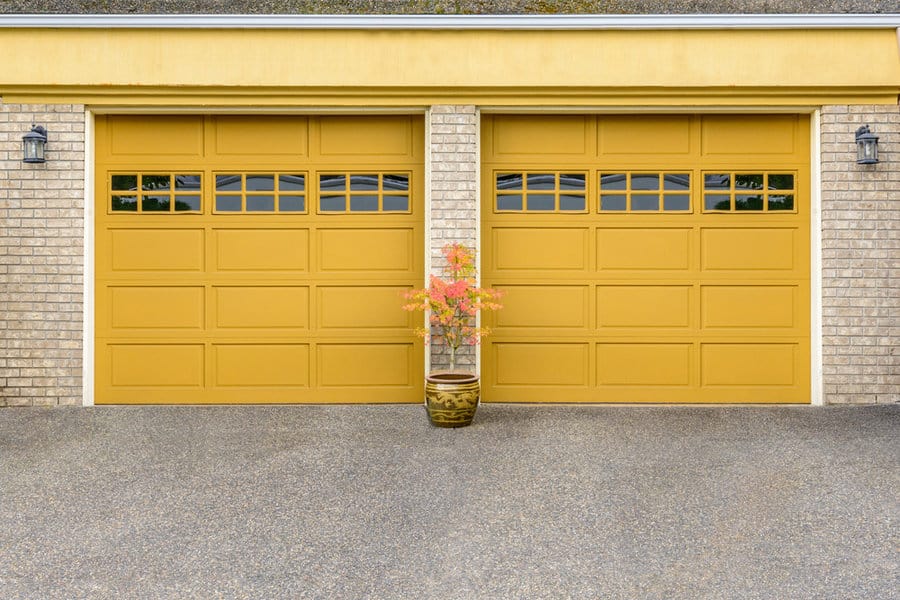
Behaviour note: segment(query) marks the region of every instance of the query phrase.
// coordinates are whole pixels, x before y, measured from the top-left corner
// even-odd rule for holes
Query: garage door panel
[[[776,155],[791,155],[795,153],[797,116],[791,115],[774,116],[770,115],[712,115],[702,117],[702,151],[704,155],[714,156],[721,155],[736,155],[740,157],[751,155],[771,156]]]
[[[492,359],[495,366],[494,383],[498,386],[566,386],[585,387],[589,385],[589,345],[585,343],[494,343],[492,347],[493,355]]]
[[[597,286],[597,321],[599,329],[614,328],[689,328],[692,322],[691,301],[692,286],[657,285],[653,286],[623,285],[621,286]]]
[[[216,286],[212,288],[215,328],[225,330],[257,329],[294,330],[305,330],[309,329],[310,293],[308,286]]]
[[[228,115],[214,117],[213,122],[214,153],[220,156],[235,156],[248,157],[252,160],[271,161],[271,155],[298,158],[308,155],[309,122],[307,118],[292,116],[250,116]],[[265,155],[261,156],[255,152],[261,148],[265,148]]]
[[[320,127],[320,154],[325,157],[377,156],[382,160],[386,157],[412,157],[415,144],[411,117],[405,116],[376,117],[358,116],[356,117],[324,117],[319,119]]]
[[[640,270],[689,270],[691,263],[691,229],[637,228],[599,228],[597,232],[597,264],[600,271]]]
[[[527,271],[585,271],[588,267],[588,228],[494,228],[493,233],[493,269],[501,273]]]
[[[308,344],[214,344],[212,348],[213,356],[213,380],[216,387],[291,387],[306,388],[310,386],[310,350]]]
[[[688,386],[691,382],[693,344],[688,343],[602,343],[597,345],[597,381],[599,385],[620,386]]]
[[[103,314],[109,314],[109,328],[114,331],[131,330],[203,330],[205,321],[205,289],[201,286],[109,286],[107,290],[106,303],[100,307]]]
[[[676,117],[670,116],[646,116],[636,120],[632,117],[605,116],[599,120],[598,127],[599,150],[602,157],[613,160],[617,158],[654,157],[661,155],[671,156],[688,155],[692,150],[691,116]]]
[[[413,378],[422,375],[414,372],[414,364],[413,353],[416,345],[405,343],[381,343],[377,344],[365,343],[334,343],[317,345],[318,383],[322,388],[361,387],[408,387],[413,385]]]
[[[796,245],[796,230],[792,228],[751,228],[730,227],[726,228],[706,228],[701,231],[701,259],[702,269],[706,271],[792,271],[795,267]]]
[[[147,229],[125,228],[118,229],[114,228],[107,231],[109,241],[107,258],[110,271],[115,273],[132,272],[201,272],[204,268],[204,247],[205,233],[203,229],[175,229],[159,228]]]
[[[268,273],[285,272],[307,272],[309,268],[309,230],[304,228],[255,228],[249,229],[229,228],[213,230],[215,249],[213,270],[227,272],[264,272]]]
[[[405,286],[321,286],[317,288],[318,300],[318,313],[317,328],[321,330],[367,330],[371,329],[394,330],[398,332],[404,332],[414,327],[415,315],[402,309],[401,305],[404,301],[403,294],[413,288]]]
[[[588,151],[588,118],[581,116],[571,116],[563,115],[543,117],[538,123],[530,116],[505,115],[496,117],[493,121],[493,132],[492,141],[494,154],[508,158],[544,157],[548,153],[559,155],[580,155]]]
[[[499,285],[494,287],[503,294],[502,301],[503,309],[494,315],[496,328],[543,328],[586,329],[590,326],[589,317],[589,286],[533,285]]]
[[[789,343],[775,344],[743,342],[739,343],[706,343],[701,345],[701,363],[702,383],[706,386],[792,386],[798,381],[797,366],[797,344]]]
[[[106,353],[108,384],[113,387],[145,387],[149,388],[170,387],[188,387],[201,388],[204,384],[204,364],[205,350],[203,344],[110,344],[106,346]]]
[[[758,285],[708,285],[701,288],[701,304],[702,326],[709,329],[726,328],[766,328],[787,329],[796,327],[798,323],[798,286]]]
[[[108,129],[109,143],[108,149],[109,155],[120,160],[133,157],[154,158],[161,155],[176,156],[180,158],[192,157],[199,158],[203,152],[203,118],[198,116],[179,115],[161,116],[153,119],[152,124],[143,116],[116,116],[116,126]]]
[[[414,230],[410,228],[376,229],[350,228],[344,229],[319,229],[319,270],[323,272],[409,273],[414,270],[415,263]]]

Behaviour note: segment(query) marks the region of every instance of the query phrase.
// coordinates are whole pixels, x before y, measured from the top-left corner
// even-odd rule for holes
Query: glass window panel
[[[263,175],[255,174],[246,176],[246,191],[274,191],[274,175]]]
[[[631,209],[634,211],[655,211],[659,210],[659,194],[634,194],[631,199]]]
[[[527,194],[527,210],[551,211],[555,209],[555,195],[551,194]]]
[[[497,190],[519,190],[523,189],[523,174],[503,174],[496,177]]]
[[[768,188],[771,190],[790,190],[794,189],[794,176],[791,174],[768,174]]]
[[[320,210],[324,212],[341,212],[346,210],[346,200],[345,196],[342,195],[338,196],[320,196]]]
[[[626,195],[622,194],[605,194],[601,196],[601,205],[600,209],[603,211],[622,211],[626,210],[627,204]]]
[[[562,211],[581,211],[585,210],[586,204],[584,195],[564,194],[560,194],[560,205],[559,209]]]
[[[659,174],[631,174],[631,186],[632,190],[659,190]]]
[[[350,187],[351,191],[378,191],[378,174],[355,174],[350,176]]]
[[[686,191],[690,189],[690,173],[680,173],[676,174],[672,173],[668,173],[663,175],[664,186],[664,190],[669,191]]]
[[[342,191],[346,190],[346,175],[320,175],[319,180],[319,187],[321,191]]]
[[[669,211],[686,211],[690,209],[690,196],[686,194],[666,194],[664,197],[664,210]]]
[[[382,200],[383,204],[383,210],[391,212],[396,211],[404,212],[409,210],[409,201],[408,196],[404,195],[403,196],[395,195],[385,195]]]
[[[704,208],[707,210],[731,210],[730,199],[730,195],[712,194],[706,194],[704,200]]]
[[[201,177],[198,175],[191,175],[183,174],[181,175],[175,175],[175,189],[178,191],[199,191],[201,187]]]
[[[175,198],[175,211],[200,211],[201,203],[201,197],[198,195],[177,195]]]
[[[735,190],[763,190],[763,174],[735,174]]]
[[[350,210],[354,212],[373,212],[378,211],[378,195],[352,195],[350,199]]]
[[[562,174],[560,177],[560,190],[571,190],[582,191],[586,189],[586,178],[585,174]]]
[[[497,196],[497,210],[522,210],[523,204],[523,198],[521,194],[503,194]]]
[[[218,195],[216,198],[216,210],[222,212],[241,212],[241,196],[224,195]]]
[[[233,174],[228,174],[224,175],[216,175],[216,191],[241,191],[242,189],[241,175]]]
[[[305,176],[302,174],[283,174],[279,176],[279,191],[305,191]]]
[[[118,191],[129,191],[137,189],[137,175],[112,175],[112,189]]]
[[[169,196],[142,195],[141,210],[144,212],[150,212],[169,211],[169,206],[170,200]]]
[[[527,186],[529,190],[552,190],[556,189],[556,176],[553,174],[527,174]]]
[[[287,196],[283,195],[279,197],[279,210],[282,212],[303,212],[305,209],[305,196]]]
[[[704,188],[707,190],[730,190],[731,179],[729,174],[706,174],[704,177]]]
[[[605,191],[618,190],[626,190],[626,174],[602,174],[600,178],[600,183],[601,189]]]
[[[112,200],[111,205],[112,211],[120,211],[137,212],[137,196],[125,196],[113,195],[111,199]]]
[[[743,195],[739,194],[735,196],[735,210],[743,211],[752,210],[763,210],[763,197],[760,195]]]
[[[783,210],[794,210],[794,196],[790,194],[788,195],[770,195],[768,199],[768,210],[772,211]]]
[[[275,208],[274,196],[270,195],[247,195],[246,200],[246,210],[249,212],[273,212]]]
[[[409,175],[393,174],[387,174],[383,176],[383,189],[386,191],[409,191]]]
[[[169,190],[170,184],[170,175],[143,175],[141,179],[142,190],[157,190],[162,191]]]

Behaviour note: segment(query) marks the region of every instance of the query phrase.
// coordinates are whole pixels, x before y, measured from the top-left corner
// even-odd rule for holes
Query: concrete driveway
[[[431,429],[421,406],[181,407],[10,409],[0,410],[0,598],[435,598],[761,598],[896,598],[900,583],[900,405],[873,407],[633,407],[484,405],[470,429]]]

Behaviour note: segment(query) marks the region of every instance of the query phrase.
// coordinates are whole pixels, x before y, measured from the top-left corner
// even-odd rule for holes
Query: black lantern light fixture
[[[45,147],[47,140],[47,132],[44,127],[33,125],[31,131],[23,136],[23,162],[28,163],[45,163]]]
[[[857,128],[855,136],[857,147],[857,164],[875,164],[879,162],[878,155],[878,136],[871,133],[868,124]]]

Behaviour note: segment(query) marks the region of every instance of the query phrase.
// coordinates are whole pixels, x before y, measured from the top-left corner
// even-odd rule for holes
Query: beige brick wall
[[[823,107],[821,123],[822,179],[823,343],[824,397],[826,403],[888,403],[900,401],[900,108],[896,106],[838,106]],[[880,163],[876,165],[857,165],[855,159],[854,131],[866,123],[879,138]]]
[[[84,108],[80,105],[28,105],[6,104],[0,100],[0,406],[78,404],[82,401],[83,254],[84,172]],[[47,162],[43,164],[22,163],[21,137],[30,130],[32,123],[48,128]]]
[[[441,249],[446,243],[459,242],[475,248],[478,243],[478,156],[477,151],[478,129],[478,115],[475,107],[470,105],[434,105],[429,112],[429,130],[430,188],[431,206],[430,210],[431,230],[430,257],[433,274],[441,274],[443,265]],[[431,346],[431,366],[436,370],[447,367],[449,363],[445,347],[436,343]],[[468,370],[474,368],[475,358],[474,348],[466,348],[458,358],[458,365]]]

